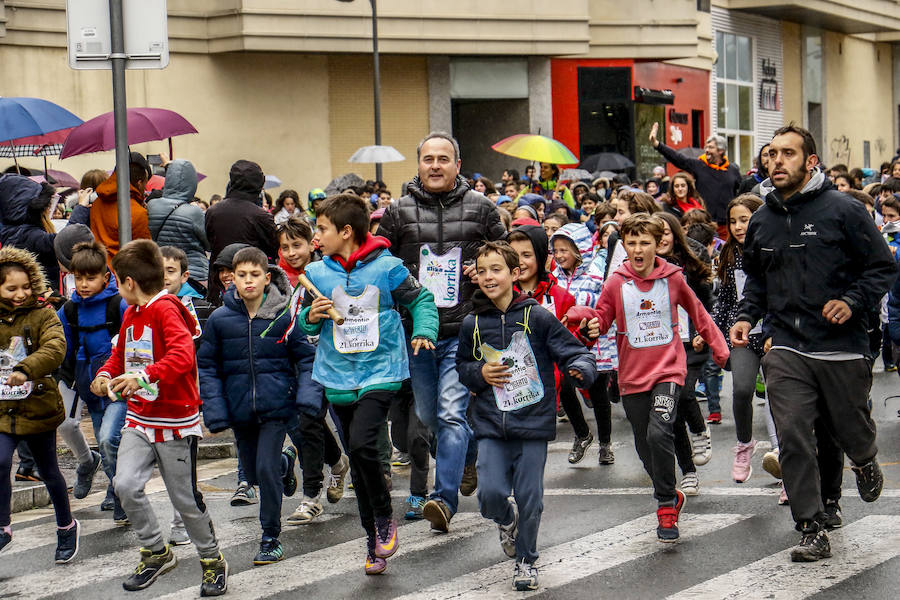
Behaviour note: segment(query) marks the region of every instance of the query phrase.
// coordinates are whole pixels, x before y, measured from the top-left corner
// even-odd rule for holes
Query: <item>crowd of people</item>
[[[652,483],[660,542],[676,542],[685,498],[702,493],[698,471],[712,457],[711,425],[721,424],[721,369],[731,370],[735,444],[732,478],[742,484],[752,473],[754,396],[760,395],[770,443],[761,466],[783,484],[778,502],[789,506],[802,538],[791,551],[792,561],[815,561],[832,555],[826,531],[841,526],[841,477],[847,454],[863,501],[875,501],[883,486],[868,398],[875,358],[881,353],[886,370],[896,370],[896,343],[900,342],[900,289],[895,288],[900,227],[900,159],[875,173],[821,165],[810,133],[791,124],[777,131],[745,177],[727,160],[724,138],[711,136],[700,159],[689,159],[658,142],[654,124],[649,143],[679,170],[670,176],[661,165],[645,183],[618,176],[566,183],[553,163],[504,172],[498,184],[477,173],[463,178],[458,144],[448,133],[430,133],[417,147],[418,173],[396,197],[379,181],[334,192],[285,190],[272,203],[261,166],[245,159],[233,163],[224,197],[196,199],[197,172],[189,160],[163,160],[165,186],[147,193],[153,170],[143,155],[130,153],[131,243],[119,244],[116,174],[87,171],[78,190],[60,190],[16,172],[0,177],[0,551],[12,541],[9,475],[18,450],[17,478],[45,482],[57,515],[57,564],[75,559],[80,532],[56,458],[57,430],[78,463],[72,495],[84,499],[101,467],[109,483],[102,506],[119,525],[132,525],[141,545],[139,566],[122,583],[126,590],[144,589],[177,564],[171,546],[193,543],[201,557],[203,596],[226,593],[228,568],[195,478],[201,420],[210,432],[233,431],[239,458],[233,506],[258,506],[261,536],[254,566],[282,561],[282,501],[301,488],[300,504],[284,521],[290,526],[310,523],[341,498],[350,479],[366,538],[364,573],[380,574],[399,547],[397,517],[428,520],[436,532],[448,532],[461,495],[477,494],[482,515],[498,524],[501,551],[514,560],[513,588],[538,589],[538,536],[548,444],[568,422],[574,438],[567,462],[581,463],[595,439],[583,409],[594,412],[598,469],[613,467],[612,412],[620,404],[632,429],[636,451]],[[143,490],[157,466],[175,511],[165,533]],[[398,512],[391,501],[391,467],[410,466],[409,495]],[[100,451],[91,450],[78,425],[86,407]]]

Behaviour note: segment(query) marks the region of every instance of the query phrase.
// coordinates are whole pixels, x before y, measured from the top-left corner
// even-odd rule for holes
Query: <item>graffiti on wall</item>
[[[841,163],[849,165],[851,156],[850,141],[848,137],[844,135],[831,139],[830,148],[830,155],[833,163]]]

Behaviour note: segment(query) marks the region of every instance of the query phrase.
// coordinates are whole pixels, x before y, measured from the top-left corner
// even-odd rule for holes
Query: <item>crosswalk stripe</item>
[[[228,594],[243,600],[265,598],[319,581],[354,571],[362,572],[366,539],[363,537],[294,557],[260,568],[249,569],[230,576],[228,582]],[[387,562],[400,558],[405,554],[433,548],[476,535],[488,529],[494,525],[476,513],[456,513],[449,533],[440,535],[430,532],[430,523],[423,521],[400,527],[398,533],[400,548],[397,555]],[[193,586],[162,597],[156,600],[178,600],[196,597],[197,587]]]
[[[657,520],[655,515],[649,515],[578,539],[547,548],[539,548],[540,557],[537,563],[540,587],[535,593],[541,593],[627,562],[659,552],[670,546],[660,543],[656,537]],[[441,583],[393,600],[413,600],[425,597],[431,600],[475,598],[497,600],[506,598],[519,599],[528,595],[512,590],[513,561],[506,560],[492,566]],[[690,539],[716,531],[751,517],[744,514],[695,514],[683,516],[680,520],[682,538]]]
[[[870,515],[858,520],[843,528],[829,533],[833,557],[813,563],[791,563],[790,558],[790,549],[782,551],[669,596],[669,600],[706,599],[755,599],[796,600],[811,596],[851,577],[900,555],[900,544],[897,537],[897,530],[900,525],[900,516]]]
[[[75,589],[112,577],[126,577],[138,562],[137,547],[124,551],[118,551],[91,556],[79,556],[71,569],[61,568],[47,570],[41,569],[23,576],[5,579],[3,583],[3,593],[11,595],[20,600],[43,597],[62,589]],[[221,549],[259,540],[260,534],[258,527],[248,526],[244,520],[216,522],[213,516],[213,521]],[[194,545],[175,547],[174,551],[178,559],[189,559],[197,553]],[[326,514],[319,517],[319,522],[341,517],[336,514]],[[164,537],[168,530],[167,521],[161,521]]]

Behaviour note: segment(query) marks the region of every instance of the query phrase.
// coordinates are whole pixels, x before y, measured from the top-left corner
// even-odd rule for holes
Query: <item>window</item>
[[[716,32],[716,50],[718,54],[716,69],[718,133],[728,139],[728,156],[730,161],[739,163],[742,170],[750,169],[755,154],[754,141],[754,92],[753,55],[751,38],[723,32]]]

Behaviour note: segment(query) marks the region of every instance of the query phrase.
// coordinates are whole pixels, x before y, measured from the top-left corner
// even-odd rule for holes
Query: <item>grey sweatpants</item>
[[[158,466],[172,505],[182,516],[185,527],[201,558],[215,558],[219,556],[219,547],[211,520],[201,494],[197,488],[196,467],[198,438],[192,435],[180,440],[151,443],[144,434],[132,428],[124,428],[120,445],[116,473],[113,484],[122,505],[132,524],[141,546],[155,550],[161,550],[165,542],[155,513],[143,490],[152,475],[154,466]]]
[[[855,464],[862,465],[874,458],[877,452],[875,424],[871,418],[867,403],[872,380],[871,367],[865,359],[830,361],[809,358],[791,351],[775,348],[763,357],[770,407],[777,431],[784,486],[789,498],[792,515],[797,523],[823,518],[824,508],[822,497],[822,454],[828,455],[829,463],[841,461],[838,449],[842,449]],[[826,469],[826,490],[834,487],[833,480],[840,481],[840,466],[836,464]],[[823,442],[832,449],[824,449]]]

